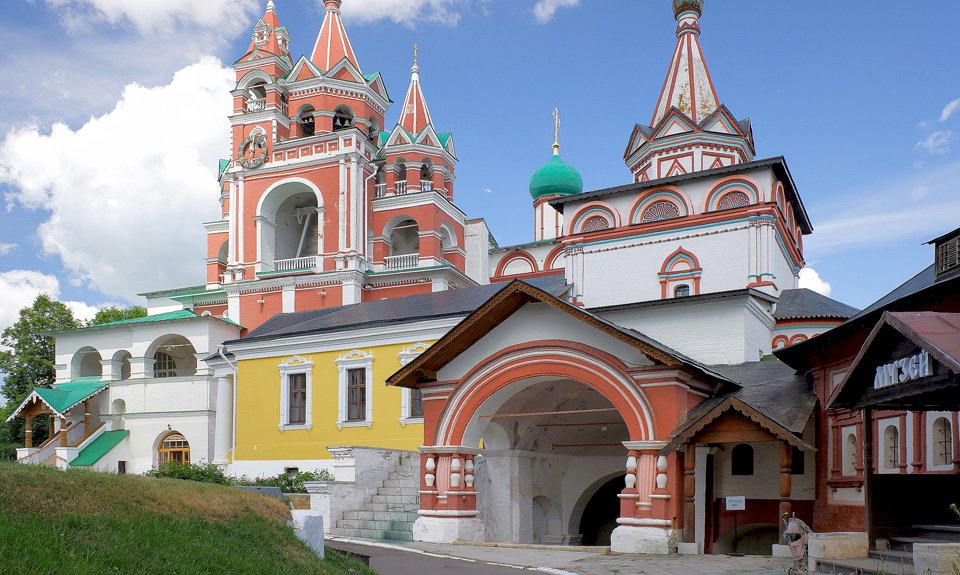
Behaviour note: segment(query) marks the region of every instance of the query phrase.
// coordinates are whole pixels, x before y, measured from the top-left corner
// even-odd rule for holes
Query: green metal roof
[[[98,327],[157,322],[192,318],[199,317],[196,313],[190,310],[179,310],[170,312],[128,319],[88,326],[83,329]]]
[[[438,133],[437,135],[440,140],[440,143],[442,147],[446,147],[447,143],[449,140],[452,134],[450,133]]]
[[[101,459],[131,433],[127,430],[116,430],[114,431],[107,431],[103,433],[83,449],[74,460],[70,462],[70,466],[75,467],[87,467],[93,465]]]
[[[219,159],[219,166],[218,177],[222,176],[230,164],[230,160],[223,159]]]
[[[559,155],[554,155],[551,160],[539,169],[532,177],[529,186],[529,192],[534,200],[547,196],[569,196],[581,193],[583,189],[583,179],[576,169],[562,161]]]
[[[78,378],[54,388],[34,388],[34,392],[53,409],[61,414],[109,385],[109,382],[102,381],[100,376]]]

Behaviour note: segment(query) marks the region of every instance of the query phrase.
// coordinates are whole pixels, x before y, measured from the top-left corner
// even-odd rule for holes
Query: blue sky
[[[0,211],[0,289],[8,295],[0,304],[0,325],[39,291],[53,292],[83,313],[105,303],[137,303],[136,292],[203,283],[203,222],[216,214],[215,159],[228,155],[229,71],[222,69],[242,54],[264,3],[254,0],[12,0],[5,5],[4,22],[13,37],[0,57],[0,71],[10,84],[0,115],[0,189],[6,209]],[[958,20],[960,6],[927,0],[837,6],[835,2],[771,2],[767,0],[706,1],[701,40],[720,99],[739,117],[752,118],[759,157],[785,155],[814,225],[814,235],[805,239],[807,261],[832,288],[831,296],[861,308],[932,262],[932,250],[921,243],[960,225],[960,141],[960,100],[960,46],[932,23]],[[344,20],[364,72],[382,71],[394,100],[404,97],[414,41],[421,46],[422,83],[438,130],[455,132],[459,156],[456,203],[471,217],[485,217],[502,246],[532,239],[532,210],[526,189],[529,176],[550,157],[552,107],[561,109],[563,157],[582,172],[587,190],[630,182],[622,155],[633,124],[649,122],[676,39],[669,0],[345,0]],[[276,0],[281,21],[291,32],[293,53],[309,53],[323,17],[318,0]],[[396,122],[399,105],[389,112],[388,123]]]

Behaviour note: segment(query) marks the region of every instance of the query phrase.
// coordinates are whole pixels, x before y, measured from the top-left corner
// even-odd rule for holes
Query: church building
[[[799,286],[805,239],[814,230],[784,157],[757,158],[750,119],[738,119],[722,101],[701,47],[702,0],[673,0],[676,45],[663,82],[649,77],[652,117],[645,123],[625,127],[624,186],[589,190],[575,167],[561,156],[559,112],[554,110],[553,154],[543,167],[512,166],[529,179],[534,236],[521,246],[499,246],[478,214],[465,215],[456,197],[478,192],[455,186],[458,158],[448,119],[432,117],[425,94],[443,80],[416,51],[398,114],[383,75],[361,64],[341,15],[341,0],[325,0],[324,20],[307,56],[292,57],[292,39],[273,0],[252,28],[249,49],[236,61],[230,156],[220,164],[220,220],[207,222],[206,283],[147,294],[147,318],[58,333],[56,389],[38,389],[13,413],[16,418],[51,417],[56,431],[48,442],[20,450],[23,462],[140,473],[172,460],[216,463],[231,474],[267,475],[326,468],[338,481],[310,485],[332,535],[440,542],[466,541],[609,546],[616,552],[769,552],[780,541],[781,518],[794,514],[815,525],[824,459],[818,407],[820,379],[809,377],[786,351],[779,361],[772,352],[815,340],[859,311]]]

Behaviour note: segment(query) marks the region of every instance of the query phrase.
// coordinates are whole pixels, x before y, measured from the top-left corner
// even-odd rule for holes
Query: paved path
[[[791,560],[757,556],[733,557],[723,555],[703,556],[658,556],[610,554],[603,548],[588,548],[484,545],[408,543],[353,540],[349,542],[328,540],[327,546],[357,552],[371,557],[370,566],[381,575],[425,575],[455,573],[502,575],[518,575],[520,569],[552,573],[564,573],[582,575],[783,575]]]

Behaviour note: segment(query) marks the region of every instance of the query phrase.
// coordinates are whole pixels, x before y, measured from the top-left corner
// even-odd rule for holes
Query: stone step
[[[351,529],[356,529],[374,531],[407,531],[412,532],[412,523],[404,521],[380,521],[348,520],[344,519],[337,521],[336,528]]]
[[[912,552],[888,550],[874,550],[869,552],[869,557],[890,564],[898,565],[901,564],[913,564],[913,557]]]
[[[952,541],[943,539],[927,537],[889,537],[891,551],[902,551],[912,553],[914,543],[949,543]]]
[[[418,497],[413,495],[375,495],[371,497],[370,502],[375,504],[379,503],[386,504],[403,504],[418,505],[419,503]]]
[[[383,482],[382,488],[399,488],[404,489],[413,488],[415,491],[418,487],[417,482],[409,480],[402,480],[388,479]]]
[[[343,513],[343,519],[348,520],[373,520],[377,519],[375,511],[348,511]]]
[[[377,491],[377,495],[392,496],[418,496],[418,489],[411,487],[380,487]]]
[[[337,536],[370,539],[408,541],[412,541],[412,532],[403,531],[375,530],[348,528],[335,528],[331,530],[331,534]]]
[[[915,570],[912,564],[891,563],[870,558],[862,559],[847,559],[819,560],[817,573],[835,575],[916,575]]]
[[[913,525],[914,534],[918,537],[945,542],[960,542],[960,525]]]
[[[385,512],[394,513],[416,513],[419,509],[419,505],[405,504],[377,504],[368,502],[363,504],[363,511],[372,511],[376,513],[381,513]]]

